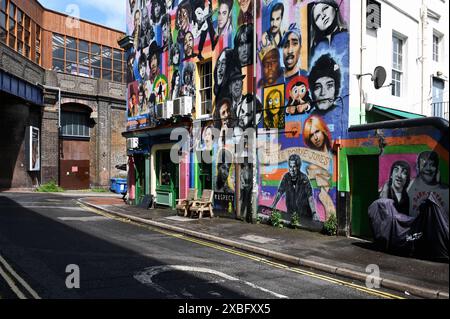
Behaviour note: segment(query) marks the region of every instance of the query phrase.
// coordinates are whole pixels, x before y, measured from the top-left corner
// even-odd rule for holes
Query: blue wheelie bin
[[[118,194],[125,194],[127,191],[127,179],[123,178],[113,178],[112,177],[111,182],[110,190]]]

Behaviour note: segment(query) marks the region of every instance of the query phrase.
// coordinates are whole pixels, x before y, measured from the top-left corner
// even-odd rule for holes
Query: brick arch
[[[98,106],[96,102],[92,101],[69,98],[66,98],[62,97],[61,100],[61,106],[63,110],[65,106],[73,106],[81,108],[79,109],[84,109],[88,111],[90,112],[88,113],[94,112],[98,112]]]

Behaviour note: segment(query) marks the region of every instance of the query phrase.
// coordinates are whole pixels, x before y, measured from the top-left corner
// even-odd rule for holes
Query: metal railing
[[[441,117],[447,120],[448,122],[449,118],[449,103],[448,101],[446,102],[437,102],[431,103],[432,116]]]

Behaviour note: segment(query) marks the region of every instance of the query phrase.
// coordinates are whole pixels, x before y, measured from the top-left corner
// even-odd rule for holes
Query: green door
[[[349,156],[350,185],[351,207],[351,235],[357,237],[368,239],[373,238],[368,216],[368,208],[378,197],[378,169],[379,161],[378,156]]]
[[[175,208],[176,204],[176,200],[179,194],[178,190],[179,178],[178,168],[178,164],[173,163],[170,158],[170,150],[162,150],[156,152],[156,192],[157,194],[156,203],[162,205],[169,206]]]

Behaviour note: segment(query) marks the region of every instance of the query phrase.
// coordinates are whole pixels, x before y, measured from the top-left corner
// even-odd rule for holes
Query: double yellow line
[[[3,257],[0,254],[0,277],[2,277],[7,284],[15,295],[20,299],[30,299],[28,298],[37,299],[42,299],[28,284],[23,278],[19,276]]]
[[[374,296],[387,299],[407,299],[401,296],[392,294],[342,280],[328,276],[301,269],[297,267],[293,267],[266,259],[266,258],[243,252],[239,250],[227,247],[207,241],[168,231],[160,229],[156,227],[132,221],[128,219],[103,212],[97,209],[82,205],[84,207],[95,213],[117,220],[142,227],[168,236],[177,238],[215,249],[256,261],[277,268],[296,273],[338,285],[348,287],[368,294]]]

